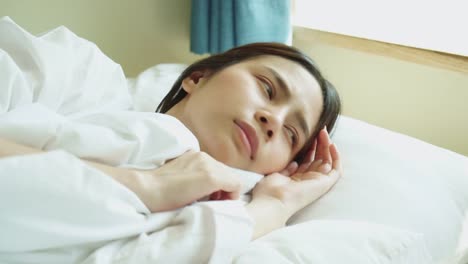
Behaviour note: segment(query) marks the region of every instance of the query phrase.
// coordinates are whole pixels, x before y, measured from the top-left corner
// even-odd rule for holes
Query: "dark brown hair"
[[[176,81],[169,92],[158,106],[155,112],[165,113],[184,98],[187,94],[182,88],[182,81],[191,74],[198,71],[208,71],[213,74],[227,67],[235,64],[258,56],[267,55],[277,56],[288,59],[301,65],[313,75],[320,85],[323,97],[323,108],[315,129],[312,134],[311,139],[315,139],[321,129],[326,126],[329,133],[331,133],[334,127],[341,110],[341,102],[338,94],[334,86],[324,78],[312,59],[296,48],[279,43],[253,43],[234,48],[222,53],[211,56],[200,60],[192,64],[185,69]],[[299,163],[304,157],[313,140],[309,140],[295,158]]]

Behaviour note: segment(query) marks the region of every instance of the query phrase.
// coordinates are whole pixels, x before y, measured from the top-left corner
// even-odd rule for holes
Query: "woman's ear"
[[[201,71],[194,71],[187,77],[182,81],[182,86],[183,90],[189,94],[191,94],[194,90],[200,83],[200,79],[201,79],[204,77],[205,73]]]

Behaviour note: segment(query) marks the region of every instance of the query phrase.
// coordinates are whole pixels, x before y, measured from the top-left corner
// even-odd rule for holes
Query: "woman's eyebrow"
[[[289,86],[287,84],[284,78],[274,69],[270,67],[266,66],[264,67],[272,74],[274,78],[276,83],[278,83],[281,88],[285,93],[287,99],[291,98],[291,90]],[[309,137],[310,133],[310,129],[308,127],[304,117],[300,112],[296,111],[294,114],[296,119],[299,121],[300,126],[303,131],[306,138]]]

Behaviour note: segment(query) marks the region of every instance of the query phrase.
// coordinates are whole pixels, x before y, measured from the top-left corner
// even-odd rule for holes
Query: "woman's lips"
[[[255,129],[247,123],[239,120],[234,120],[235,124],[239,127],[242,133],[244,143],[249,150],[250,152],[250,158],[253,159],[255,158],[258,147],[258,138]]]

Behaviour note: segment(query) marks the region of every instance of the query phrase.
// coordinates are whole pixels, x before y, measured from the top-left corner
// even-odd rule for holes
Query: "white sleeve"
[[[120,66],[103,54],[96,45],[77,36],[65,27],[59,27],[40,36],[35,36],[29,33],[19,26],[8,17],[2,17],[0,23],[0,113],[4,113],[24,104],[31,103],[40,103],[57,112],[66,115],[80,111],[127,109],[131,106],[131,100],[125,76]]]
[[[63,151],[53,151],[46,153],[0,159],[0,232],[0,262],[15,263],[77,263],[87,257],[85,263],[208,263],[225,263],[239,252],[250,241],[253,225],[241,201],[202,202],[173,211],[150,214],[146,208],[132,192],[99,171],[89,167],[73,156]]]

